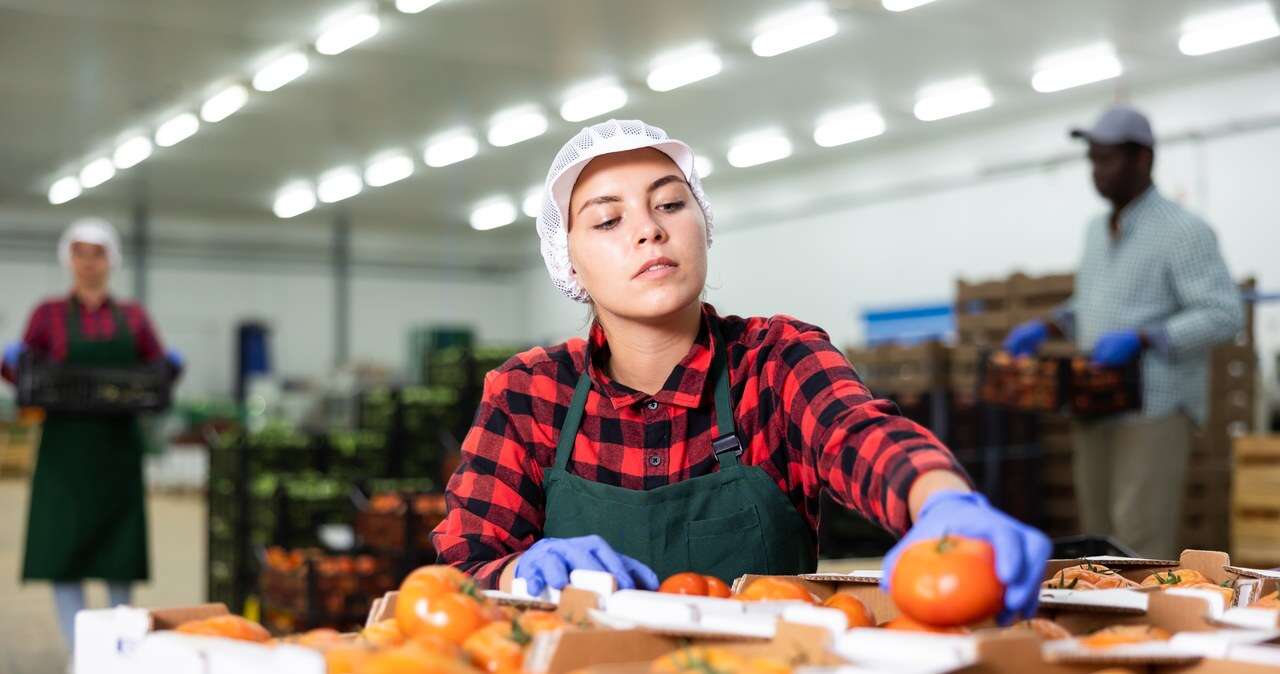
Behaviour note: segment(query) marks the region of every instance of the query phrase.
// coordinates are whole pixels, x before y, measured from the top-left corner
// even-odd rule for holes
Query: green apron
[[[712,443],[719,466],[716,472],[643,492],[594,482],[568,472],[568,465],[592,383],[585,369],[580,377],[559,438],[554,465],[544,475],[546,506],[544,533],[547,537],[567,538],[596,534],[605,539],[615,550],[647,564],[661,579],[678,572],[691,571],[716,576],[729,583],[745,573],[783,575],[813,572],[816,568],[816,544],[813,532],[764,469],[739,463],[742,450],[734,424],[727,363],[727,348],[713,319],[712,332],[716,345],[711,374],[715,381],[716,438]]]
[[[23,571],[24,580],[73,581],[92,578],[116,581],[146,580],[149,576],[142,461],[144,442],[134,415],[96,415],[51,413],[44,422],[32,488]],[[121,312],[113,305],[114,335],[106,340],[86,340],[81,332],[78,302],[71,300],[67,318],[67,364],[80,366],[121,367],[138,363],[135,343]]]

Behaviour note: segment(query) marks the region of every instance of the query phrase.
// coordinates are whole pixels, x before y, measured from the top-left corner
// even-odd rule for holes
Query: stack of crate
[[[846,350],[846,356],[854,366],[861,379],[876,396],[901,400],[920,396],[947,388],[949,368],[949,350],[940,342],[927,342],[915,345],[888,344],[866,348],[852,348]]]
[[[1231,545],[1230,552],[1233,563],[1244,566],[1267,568],[1280,566],[1280,436],[1258,436],[1240,436],[1234,440],[1235,463],[1231,505]]]
[[[1075,277],[1069,273],[1037,276],[1016,273],[1006,279],[979,282],[957,281],[955,310],[957,342],[952,352],[952,390],[958,402],[967,401],[974,406],[979,383],[979,367],[983,354],[998,351],[1009,330],[1026,321],[1046,317],[1072,295]],[[1071,467],[1071,444],[1068,421],[1059,414],[1043,414],[1035,421],[1037,439],[1044,452],[1040,467],[1040,488],[1044,495],[1041,513],[1045,530],[1055,536],[1079,533]],[[1070,350],[1070,343],[1054,342],[1046,345],[1045,351],[1064,354]],[[1019,435],[1011,430],[1005,436],[1017,440]]]

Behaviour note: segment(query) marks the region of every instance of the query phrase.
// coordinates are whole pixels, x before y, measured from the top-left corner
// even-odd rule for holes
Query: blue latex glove
[[[1007,336],[1002,345],[1003,350],[1014,356],[1025,356],[1034,355],[1048,336],[1048,325],[1042,320],[1031,320],[1016,326]]]
[[[3,364],[11,369],[17,369],[21,354],[25,351],[25,344],[20,341],[15,341],[7,344],[4,349],[3,354]]]
[[[614,551],[604,539],[596,535],[568,539],[546,538],[540,540],[518,558],[515,576],[526,580],[529,594],[539,596],[548,586],[560,590],[569,583],[570,571],[581,569],[608,572],[614,576],[620,589],[635,589],[656,590],[659,583],[655,573],[642,563]]]
[[[1004,608],[997,618],[1001,624],[1007,624],[1017,619],[1033,617],[1037,608],[1039,591],[1046,563],[1052,550],[1050,540],[1038,530],[1020,522],[990,505],[986,498],[979,494],[953,491],[939,491],[928,498],[911,529],[889,552],[885,559],[881,587],[885,592],[889,591],[893,570],[903,550],[918,541],[954,534],[988,541],[994,548],[997,576],[1005,587]]]
[[[185,368],[185,359],[183,355],[179,350],[170,348],[166,353],[165,357],[168,363],[176,370],[181,370]]]
[[[1117,367],[1127,365],[1137,357],[1142,347],[1142,338],[1137,330],[1122,330],[1104,334],[1097,342],[1093,350],[1092,361],[1094,365],[1105,367]]]

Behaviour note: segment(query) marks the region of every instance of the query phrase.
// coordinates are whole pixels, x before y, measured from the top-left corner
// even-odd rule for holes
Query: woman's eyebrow
[[[587,208],[591,206],[606,203],[615,203],[623,201],[620,197],[612,195],[604,195],[591,198],[584,202],[579,210],[579,215]],[[683,177],[673,174],[669,174],[656,180],[647,188],[646,192],[650,193],[664,186],[673,182],[686,182]]]

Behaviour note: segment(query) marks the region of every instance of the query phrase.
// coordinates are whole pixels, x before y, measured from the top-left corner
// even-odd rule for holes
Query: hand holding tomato
[[[941,491],[930,496],[922,508],[913,526],[886,556],[881,588],[892,594],[898,564],[905,551],[919,541],[951,535],[987,541],[993,549],[996,578],[1004,587],[1002,606],[998,619],[1001,624],[1008,624],[1018,618],[1029,618],[1034,616],[1038,601],[1039,586],[1051,548],[1048,538],[1041,532],[1016,520],[992,506],[981,494]]]

